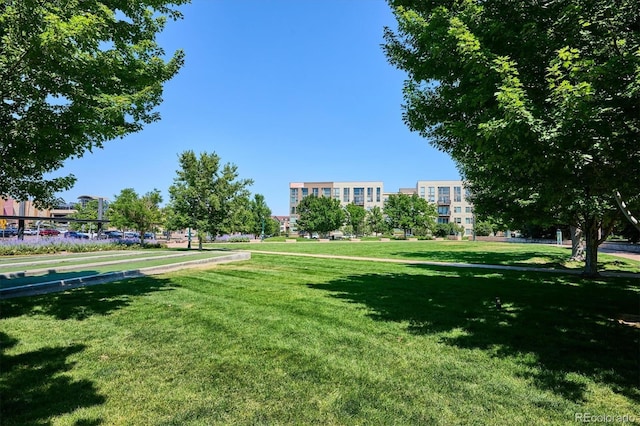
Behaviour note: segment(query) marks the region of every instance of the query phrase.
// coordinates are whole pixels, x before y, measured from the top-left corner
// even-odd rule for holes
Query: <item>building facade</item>
[[[290,224],[293,231],[295,231],[295,225],[298,215],[297,209],[298,205],[303,198],[309,195],[323,196],[338,199],[343,206],[352,203],[359,205],[368,210],[375,206],[383,208],[385,201],[392,192],[385,192],[383,181],[328,182],[291,182],[289,186],[290,206]],[[437,223],[444,223],[452,222],[464,227],[464,234],[468,236],[473,234],[474,217],[472,204],[468,200],[462,181],[418,181],[415,187],[401,188],[396,193],[415,194],[431,203],[436,204],[438,213]]]
[[[437,223],[455,223],[465,228],[464,235],[469,236],[473,235],[474,221],[473,205],[468,199],[468,194],[465,189],[462,181],[418,181],[416,187],[416,192],[420,198],[424,199],[430,203],[436,204],[438,214]]]

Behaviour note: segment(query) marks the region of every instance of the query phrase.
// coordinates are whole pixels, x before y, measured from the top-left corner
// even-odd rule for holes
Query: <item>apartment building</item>
[[[464,227],[466,236],[473,236],[474,219],[473,206],[468,199],[468,194],[463,185],[463,181],[418,181],[416,187],[416,192],[418,196],[437,206],[438,215],[437,219],[438,223],[447,223],[452,222]]]
[[[385,192],[383,181],[337,182],[293,182],[289,184],[290,198],[290,223],[293,230],[297,219],[297,207],[302,198],[312,194],[318,196],[331,197],[340,201],[343,207],[352,202],[369,210],[375,206],[383,208],[384,202],[390,194],[400,193],[409,194],[415,194],[431,203],[436,204],[438,213],[437,223],[444,223],[452,222],[464,227],[465,235],[469,236],[473,234],[474,217],[472,204],[468,201],[466,192],[462,181],[418,181],[415,187],[400,188],[397,192]]]
[[[384,193],[383,183],[380,181],[354,181],[350,182],[291,182],[289,186],[290,198],[290,224],[293,230],[297,219],[297,207],[300,201],[307,196],[311,195],[329,197],[340,201],[341,205],[345,206],[351,203],[370,209],[375,206],[382,208],[384,201],[383,195]]]

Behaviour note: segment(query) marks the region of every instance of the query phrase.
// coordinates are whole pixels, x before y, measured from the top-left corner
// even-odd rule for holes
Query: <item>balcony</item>
[[[437,202],[438,205],[443,206],[448,206],[452,203],[451,202],[450,198],[439,198]]]

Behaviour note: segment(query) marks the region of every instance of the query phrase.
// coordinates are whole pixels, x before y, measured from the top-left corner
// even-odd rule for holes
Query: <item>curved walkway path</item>
[[[402,259],[380,258],[349,256],[284,252],[264,251],[251,249],[246,251],[253,253],[264,254],[272,254],[276,255],[340,259],[346,260],[367,261],[393,263],[451,267],[460,268],[502,270],[557,273],[577,275],[583,274],[581,270],[543,268],[516,266],[463,263],[428,261]],[[640,274],[629,272],[600,272],[601,277],[640,278]],[[632,259],[640,260],[640,254],[636,257]]]

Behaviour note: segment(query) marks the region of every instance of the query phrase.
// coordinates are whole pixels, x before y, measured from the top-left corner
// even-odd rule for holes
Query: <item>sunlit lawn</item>
[[[177,424],[575,424],[575,414],[640,415],[639,329],[617,322],[620,315],[638,313],[640,297],[638,279],[581,280],[578,276],[524,272],[477,270],[254,254],[251,261],[79,289],[63,294],[0,301],[2,424]],[[496,309],[495,298],[500,297],[503,309]]]
[[[530,244],[459,241],[415,241],[365,242],[335,241],[323,242],[314,241],[301,243],[271,243],[267,241],[261,243],[245,244],[240,243],[226,244],[212,244],[208,247],[224,247],[239,249],[302,253],[399,259],[498,265],[521,266],[581,270],[585,264],[579,262],[570,262],[571,250],[565,246]],[[640,262],[622,258],[607,254],[599,253],[599,269],[603,271],[623,271],[640,273]]]

